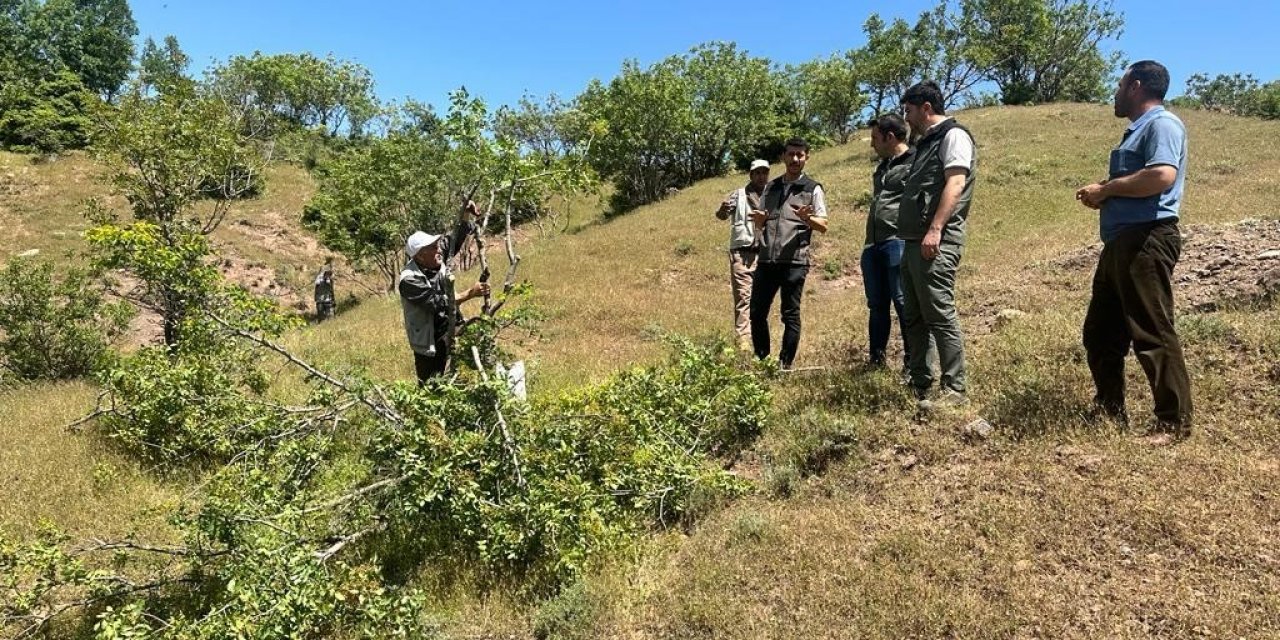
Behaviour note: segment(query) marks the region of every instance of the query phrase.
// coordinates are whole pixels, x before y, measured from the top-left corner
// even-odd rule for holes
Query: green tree
[[[976,64],[987,69],[987,77],[998,85],[1004,104],[1044,103],[1062,100],[1092,101],[1106,97],[1110,77],[1119,67],[1120,53],[1105,55],[1100,47],[1103,42],[1117,38],[1123,32],[1124,16],[1104,0],[963,0],[963,10],[973,27],[971,54]]]
[[[867,96],[860,91],[861,70],[858,65],[861,58],[855,50],[844,54],[835,54],[828,58],[815,60],[803,63],[794,68],[793,82],[803,117],[809,127],[842,144],[847,142],[850,136],[858,127],[858,117],[868,104]]]
[[[1251,103],[1260,86],[1258,80],[1250,74],[1220,74],[1211,78],[1204,73],[1196,73],[1189,77],[1186,84],[1187,88],[1184,98],[1194,101],[1193,103],[1203,109],[1242,114],[1247,114],[1251,109]]]
[[[595,130],[601,133],[592,148],[590,163],[600,176],[612,182],[615,189],[612,200],[615,211],[621,211],[663,198],[669,190],[689,183],[686,158],[694,124],[691,107],[692,93],[675,59],[668,59],[643,70],[634,60],[624,62],[620,73],[608,85],[593,80],[578,98],[578,106],[589,118]]]
[[[140,251],[118,253],[112,266],[127,268],[142,279],[146,293],[139,301],[161,314],[166,344],[172,347],[178,342],[180,325],[190,310],[199,308],[203,301],[195,294],[202,289],[183,279],[196,277],[208,250],[201,236],[214,232],[229,210],[229,201],[261,185],[261,152],[243,133],[242,114],[220,99],[196,92],[193,87],[181,87],[149,98],[138,89],[124,94],[118,107],[104,116],[96,138],[96,148],[112,166],[111,183],[129,201],[135,221],[153,224],[169,258],[161,264],[149,263],[160,258]],[[124,229],[106,216],[94,217],[106,229]]]
[[[682,188],[697,180],[722,174],[735,161],[750,155],[777,132],[784,95],[766,59],[749,56],[729,43],[710,43],[693,48],[687,55],[669,57],[645,69],[633,61],[624,62],[621,72],[610,83],[592,82],[576,102],[596,136],[589,160],[600,176],[614,182],[614,209],[619,212],[664,197],[670,189]]]
[[[111,340],[124,331],[130,316],[128,304],[107,302],[103,285],[92,279],[87,272],[74,268],[55,273],[53,265],[20,258],[11,262],[0,271],[0,365],[20,379],[66,379],[88,374],[98,366]]]
[[[988,69],[983,52],[975,42],[976,21],[970,7],[962,6],[957,9],[950,0],[942,0],[934,8],[921,14],[911,33],[911,43],[914,53],[916,75],[921,79],[928,79],[937,83],[942,92],[945,105],[949,109],[965,98],[986,78]]]
[[[693,133],[689,179],[693,181],[722,174],[734,164],[744,165],[750,162],[755,148],[778,130],[776,125],[783,95],[767,59],[750,55],[731,42],[711,42],[694,47],[686,57],[684,73],[693,95],[692,108]]]
[[[415,230],[446,230],[465,201],[472,198],[480,204],[481,228],[488,231],[490,221],[502,220],[506,233],[508,260],[514,265],[518,260],[511,239],[511,224],[521,219],[538,218],[551,194],[575,193],[593,186],[593,175],[584,164],[583,156],[590,147],[589,139],[577,140],[558,154],[548,156],[543,149],[531,148],[517,136],[523,129],[497,126],[500,119],[490,114],[485,103],[462,90],[452,93],[449,112],[442,119],[420,104],[408,103],[396,115],[388,134],[346,151],[317,170],[318,190],[304,212],[303,221],[318,233],[323,243],[354,261],[372,263],[392,285],[405,259],[401,249],[405,238]]]
[[[495,135],[514,141],[522,150],[542,158],[545,164],[550,166],[560,159],[575,153],[583,140],[575,134],[581,127],[581,114],[569,103],[552,94],[540,102],[529,95],[522,96],[515,107],[503,107],[497,112],[494,124]]]
[[[190,82],[187,72],[190,62],[189,56],[182,50],[176,37],[170,34],[164,38],[163,46],[158,45],[150,36],[146,40],[139,61],[139,82],[147,89],[155,89],[162,92],[180,83]]]
[[[360,136],[366,123],[378,113],[378,105],[373,93],[373,78],[367,69],[356,63],[337,59],[331,55],[322,59],[310,53],[265,55],[257,51],[251,56],[237,56],[208,72],[207,81],[213,92],[251,116],[246,121],[255,136],[269,139],[290,128],[315,128],[330,136],[336,136],[345,131],[351,137]]]
[[[919,66],[919,57],[915,45],[915,34],[909,24],[900,18],[888,25],[874,12],[864,23],[863,31],[867,39],[867,44],[856,52],[860,84],[868,98],[872,116],[883,114],[886,108],[896,108],[898,99],[912,83]]]
[[[1280,119],[1280,81],[1272,81],[1258,89],[1254,97],[1252,114],[1267,119]]]
[[[336,156],[316,170],[317,190],[304,212],[303,222],[315,231],[323,244],[354,262],[372,263],[391,285],[403,262],[401,247],[406,236],[416,229],[443,229],[446,222],[442,213],[452,210],[447,192],[437,170],[445,151],[442,139],[414,130],[399,130]]]
[[[62,70],[45,77],[23,77],[4,82],[0,89],[0,145],[18,151],[53,153],[86,146],[100,102],[97,96],[85,88],[76,75],[67,70]]]
[[[46,0],[42,8],[48,31],[47,57],[54,59],[77,75],[88,89],[110,99],[118,92],[132,69],[134,53],[133,38],[139,33],[127,0]]]

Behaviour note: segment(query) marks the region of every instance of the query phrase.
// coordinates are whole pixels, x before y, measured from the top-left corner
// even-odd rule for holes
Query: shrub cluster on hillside
[[[274,348],[266,337],[280,331],[265,315],[234,302],[207,316],[188,318],[182,338],[190,356],[172,357],[157,346],[120,359],[107,371],[100,429],[131,453],[204,475],[199,490],[171,516],[183,539],[176,546],[137,540],[99,541],[82,546],[53,531],[25,544],[0,543],[0,624],[31,636],[67,612],[88,608],[100,638],[303,637],[338,634],[411,637],[427,632],[420,602],[426,596],[403,580],[428,566],[472,573],[486,585],[510,585],[534,595],[551,591],[653,527],[672,526],[696,515],[702,506],[744,488],[719,462],[758,435],[771,400],[763,381],[725,345],[677,341],[676,356],[666,364],[624,372],[599,385],[530,405],[512,397],[504,382],[473,372],[421,388],[407,383],[384,389],[358,377],[338,377],[292,359],[314,382],[305,405],[281,406],[245,383],[209,390],[199,361],[214,362],[221,374],[252,381],[261,367],[257,358],[227,357],[228,342],[248,350]]]
[[[1232,74],[1220,74],[1211,78],[1205,74],[1195,74],[1187,80],[1187,92],[1173,102],[1177,105],[1269,119],[1280,119],[1280,79],[1262,85],[1253,75],[1236,73]]]

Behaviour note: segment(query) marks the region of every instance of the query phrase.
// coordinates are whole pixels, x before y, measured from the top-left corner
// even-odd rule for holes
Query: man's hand
[[[1100,209],[1103,203],[1107,198],[1104,192],[1104,183],[1094,183],[1081,188],[1076,193],[1076,199],[1087,207],[1097,210]]]
[[[715,212],[718,219],[723,220],[727,219],[735,207],[735,203],[727,197],[721,204],[718,210]]]
[[[763,226],[767,219],[768,213],[762,210],[754,209],[750,213],[751,219],[756,226]]]
[[[457,302],[460,302],[487,295],[491,292],[490,284],[486,282],[477,282],[468,289]]]
[[[930,228],[926,233],[921,242],[921,255],[927,260],[932,260],[936,258],[939,253],[941,238],[941,229]]]
[[[807,205],[798,206],[792,205],[792,209],[795,215],[807,223],[809,223],[812,216],[816,210],[814,204],[805,204]]]

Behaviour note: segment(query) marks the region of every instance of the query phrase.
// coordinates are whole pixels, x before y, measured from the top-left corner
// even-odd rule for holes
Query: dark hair
[[[876,129],[883,135],[893,135],[898,141],[906,141],[908,138],[908,129],[907,124],[903,118],[899,115],[890,113],[882,115],[871,121],[870,126]]]
[[[810,145],[805,139],[798,137],[793,137],[785,141],[784,148],[797,147],[801,148],[807,154],[810,149]]]
[[[917,107],[925,103],[930,104],[935,115],[945,115],[944,100],[939,86],[934,81],[923,81],[912,86],[902,95],[901,103],[910,104]]]
[[[1131,81],[1138,81],[1147,97],[1157,100],[1163,100],[1167,93],[1170,81],[1168,70],[1164,65],[1152,60],[1144,60],[1133,63],[1127,70]]]

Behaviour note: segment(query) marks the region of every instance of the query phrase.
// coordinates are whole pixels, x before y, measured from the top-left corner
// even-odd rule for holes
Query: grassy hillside
[[[1108,151],[1124,128],[1105,106],[1053,105],[961,113],[978,140],[980,175],[959,287],[959,305],[968,342],[972,407],[922,422],[892,375],[862,369],[866,315],[857,269],[865,212],[853,206],[868,189],[873,158],[864,139],[816,153],[808,169],[830,192],[832,232],[820,240],[804,303],[804,337],[797,366],[821,368],[781,378],[776,418],[739,469],[760,491],[715,513],[689,531],[660,532],[631,559],[608,567],[541,608],[446,589],[437,603],[457,637],[528,637],[536,616],[560,638],[1001,638],[1276,637],[1280,632],[1280,451],[1280,366],[1280,307],[1266,301],[1180,318],[1196,396],[1196,434],[1175,448],[1149,449],[1111,425],[1091,425],[1081,417],[1092,389],[1078,339],[1091,272],[1080,251],[1097,241],[1096,215],[1074,202],[1073,189],[1104,174]],[[745,181],[741,175],[706,181],[621,218],[522,245],[522,274],[537,287],[534,303],[547,315],[540,336],[520,348],[533,365],[531,390],[548,394],[661,355],[660,331],[728,334],[731,316],[724,226],[711,213],[725,192]],[[172,498],[182,482],[160,479],[61,427],[92,404],[93,389],[79,384],[0,391],[0,464],[10,489],[0,496],[0,527],[24,535],[47,519],[78,533],[162,530],[146,509]],[[1280,219],[1279,149],[1258,142],[1280,134],[1280,124],[1191,111],[1185,114],[1192,145],[1184,223],[1222,226],[1245,218]],[[80,157],[42,168],[20,166],[14,156],[0,157],[25,186],[1,192],[0,222],[19,229],[0,248],[4,258],[31,247],[54,252],[74,244],[75,217],[53,217],[92,192],[93,164]],[[396,300],[370,296],[334,321],[301,330],[289,339],[303,356],[332,365],[365,367],[386,378],[409,378],[412,371]],[[245,220],[273,214],[290,226],[309,187],[304,174],[281,168],[264,201],[246,204]],[[1149,416],[1149,395],[1137,366],[1130,367],[1131,415],[1137,425]],[[268,247],[259,257],[288,272],[294,256]],[[253,237],[236,238],[232,222],[225,242],[248,255],[258,250]],[[967,433],[963,426],[981,416],[996,427],[989,437]],[[1197,242],[1212,243],[1220,226],[1195,229]],[[996,321],[1004,308],[1024,312],[1010,321]]]

